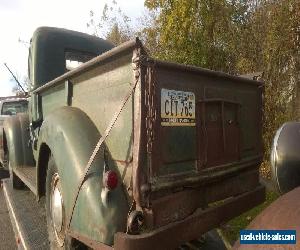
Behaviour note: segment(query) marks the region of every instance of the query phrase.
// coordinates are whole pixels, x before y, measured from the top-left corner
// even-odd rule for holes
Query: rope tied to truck
[[[74,199],[70,216],[68,222],[67,231],[69,230],[72,220],[73,215],[79,194],[81,189],[83,185],[86,180],[86,178],[94,160],[102,145],[110,133],[111,131],[118,119],[129,99],[132,95],[133,94],[138,83],[140,78],[140,66],[141,62],[143,59],[143,57],[140,52],[141,48],[137,47],[132,59],[132,62],[134,74],[134,78],[135,80],[133,84],[128,92],[125,96],[119,108],[115,113],[109,125],[106,129],[103,135],[99,139],[89,159],[79,183],[76,194],[74,198]]]

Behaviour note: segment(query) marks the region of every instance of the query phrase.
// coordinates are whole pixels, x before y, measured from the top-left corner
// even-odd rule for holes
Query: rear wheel
[[[81,243],[72,238],[66,234],[66,227],[67,223],[65,213],[64,203],[62,193],[61,181],[56,164],[52,155],[49,157],[48,167],[46,181],[46,213],[48,232],[50,245],[51,249],[86,249]]]

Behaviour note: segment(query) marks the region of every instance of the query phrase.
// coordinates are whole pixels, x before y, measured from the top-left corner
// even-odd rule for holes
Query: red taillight
[[[107,170],[109,171],[105,172],[103,178],[104,186],[110,190],[111,190],[117,187],[118,183],[118,177],[116,173],[117,172],[115,172],[111,170]]]

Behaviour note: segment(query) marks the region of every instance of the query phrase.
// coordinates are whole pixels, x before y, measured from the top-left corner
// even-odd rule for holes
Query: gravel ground
[[[5,199],[2,188],[1,186],[0,193],[0,250],[9,250],[18,249],[16,243],[15,238],[10,219],[8,210],[6,204]],[[0,168],[0,179],[8,177],[8,173],[4,170]]]

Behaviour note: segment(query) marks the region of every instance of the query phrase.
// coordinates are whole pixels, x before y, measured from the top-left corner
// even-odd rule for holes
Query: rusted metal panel
[[[198,71],[192,67],[186,67],[186,73],[182,68],[177,65],[158,62],[154,60],[148,64],[152,69],[153,76],[149,78],[152,82],[147,85],[153,86],[148,92],[152,91],[155,98],[148,106],[148,111],[151,118],[151,112],[155,114],[151,127],[153,131],[148,139],[148,146],[150,140],[152,147],[151,154],[151,172],[150,181],[154,185],[165,180],[169,177],[178,175],[178,178],[183,178],[188,172],[201,175],[201,169],[208,167],[215,167],[229,163],[244,162],[250,155],[245,156],[242,138],[240,134],[249,133],[259,145],[262,139],[257,136],[257,129],[260,123],[261,117],[255,116],[255,119],[246,112],[251,110],[251,114],[256,113],[257,109],[261,108],[257,102],[245,103],[239,101],[239,91],[243,89],[254,95],[258,100],[261,99],[261,93],[256,84],[249,84],[248,80],[243,79],[237,84],[237,78],[223,78],[217,74],[213,77],[212,73],[208,75],[200,70]],[[204,109],[199,104],[196,110],[196,126],[165,126],[160,123],[161,108],[163,109],[161,102],[162,94],[164,89],[168,89],[171,91],[182,91],[186,93],[194,93],[197,102],[204,103]],[[256,148],[251,153],[251,157],[261,155],[261,148]],[[246,131],[242,127],[247,123],[254,123],[255,125]],[[240,120],[240,116],[244,117],[243,123]],[[244,110],[240,110],[239,106],[243,106]],[[175,71],[180,68],[183,71]],[[188,75],[190,70],[193,74]]]
[[[138,250],[142,249],[146,250],[155,249],[173,249],[182,243],[199,237],[202,233],[206,232],[224,222],[229,220],[235,216],[244,212],[253,206],[257,205],[263,201],[265,196],[264,189],[261,185],[254,190],[241,195],[226,201],[221,205],[203,210],[200,209],[187,218],[183,220],[171,223],[150,232],[139,235],[130,235],[122,233],[118,233],[115,235],[114,246],[115,249],[129,250]]]
[[[187,190],[189,191],[184,191],[173,193],[155,200],[153,201],[151,206],[154,219],[153,224],[155,228],[163,226],[172,222],[181,220],[185,218],[192,213],[198,208],[204,207],[205,201],[204,191],[194,190]]]
[[[246,229],[256,229],[273,230],[277,229],[286,230],[290,230],[295,229],[298,233],[300,230],[300,223],[299,225],[300,217],[300,209],[299,211],[300,203],[300,198],[299,200],[300,192],[300,186],[280,197],[260,213],[249,225]],[[283,249],[283,245],[268,245],[262,244],[240,245],[239,241],[237,241],[232,249],[278,249]],[[286,249],[299,249],[299,243],[295,245],[285,245],[289,248]],[[300,236],[297,232],[296,241],[300,242]]]
[[[259,184],[259,178],[258,169],[242,172],[237,175],[215,182],[209,183],[205,185],[199,186],[199,184],[189,188],[177,189],[174,193],[174,189],[167,192],[159,191],[151,194],[151,201],[152,199],[151,210],[145,210],[145,216],[150,216],[149,220],[149,228],[156,228],[167,224],[174,221],[183,219],[193,212],[198,208],[205,208],[211,203],[218,201],[250,191],[256,188]]]
[[[259,101],[245,102],[239,98],[239,91],[243,90],[258,100],[262,98],[260,89],[261,83],[251,83],[247,80],[229,77],[195,69],[151,60],[143,60],[142,64],[146,67],[145,88],[145,99],[140,108],[143,112],[146,123],[146,147],[141,148],[147,156],[147,165],[141,166],[133,172],[139,177],[144,176],[134,183],[135,189],[140,191],[139,195],[138,202],[146,217],[146,227],[150,229],[170,223],[176,216],[181,219],[197,208],[206,206],[210,203],[249,191],[258,186],[258,167],[262,159],[261,140],[257,132],[260,125],[261,117],[255,114],[261,107]],[[161,119],[162,111],[176,113],[179,106],[175,95],[193,96],[196,107],[195,123],[180,124],[178,118],[175,123],[171,120],[166,126],[166,121]],[[251,134],[254,147],[250,150],[244,146],[243,138],[245,133]],[[164,95],[167,89],[175,97],[169,101]],[[246,131],[244,125],[251,122],[255,124]],[[165,105],[161,102],[162,98],[167,99]],[[176,106],[169,107],[173,100]],[[191,188],[187,192],[185,188]],[[147,191],[141,193],[142,189]]]
[[[204,161],[200,167],[201,168],[210,167],[238,161],[240,157],[239,153],[240,151],[240,140],[239,136],[240,130],[240,126],[238,122],[238,111],[240,104],[226,101],[227,100],[208,100],[201,103],[203,107],[199,112],[203,111],[203,119],[199,118],[204,121],[198,125],[198,129],[204,132],[201,143],[204,144],[201,149],[204,155]],[[201,116],[200,112],[199,116]]]
[[[93,240],[89,237],[87,237],[81,234],[77,233],[73,231],[69,231],[69,235],[75,239],[83,243],[87,246],[95,250],[113,250],[114,248],[112,247],[97,241]]]
[[[153,59],[149,59],[148,61],[149,63],[157,65],[158,67],[162,67],[166,69],[170,69],[172,70],[184,72],[201,74],[202,75],[217,78],[215,79],[229,80],[237,82],[242,82],[247,84],[259,86],[263,86],[263,81],[257,80],[248,79],[243,77],[237,76],[232,75],[221,72],[211,70],[198,67],[190,65],[187,65],[170,62],[157,60]]]
[[[162,190],[177,188],[190,185],[193,186],[198,184],[205,185],[209,183],[216,182],[226,179],[226,175],[228,177],[238,174],[248,169],[257,169],[262,159],[262,155],[248,159],[245,163],[240,164],[236,163],[232,165],[233,167],[231,168],[227,167],[232,164],[227,164],[212,168],[208,168],[201,171],[201,175],[191,175],[183,176],[187,178],[181,178],[181,179],[176,176],[172,177],[173,176],[166,178],[164,182],[159,182],[151,186],[151,191],[156,192]]]
[[[259,178],[258,165],[257,168],[249,171],[242,172],[237,175],[233,176],[229,178],[225,178],[217,182],[206,185],[204,189],[204,195],[206,204],[217,201],[225,199],[229,197],[238,195],[252,190],[256,188],[259,184]]]
[[[148,181],[149,170],[148,167],[149,162],[151,159],[147,153],[148,149],[147,124],[147,105],[145,101],[147,95],[146,86],[149,80],[148,80],[151,76],[149,68],[145,67],[142,63],[146,54],[142,47],[140,47],[133,51],[133,82],[137,82],[137,83],[133,98],[134,108],[133,112],[134,122],[133,157],[132,182],[132,185],[129,190],[134,198],[131,205],[135,205],[133,204],[136,203],[136,209],[140,210],[144,207],[149,206],[148,194],[149,196],[150,187]]]

